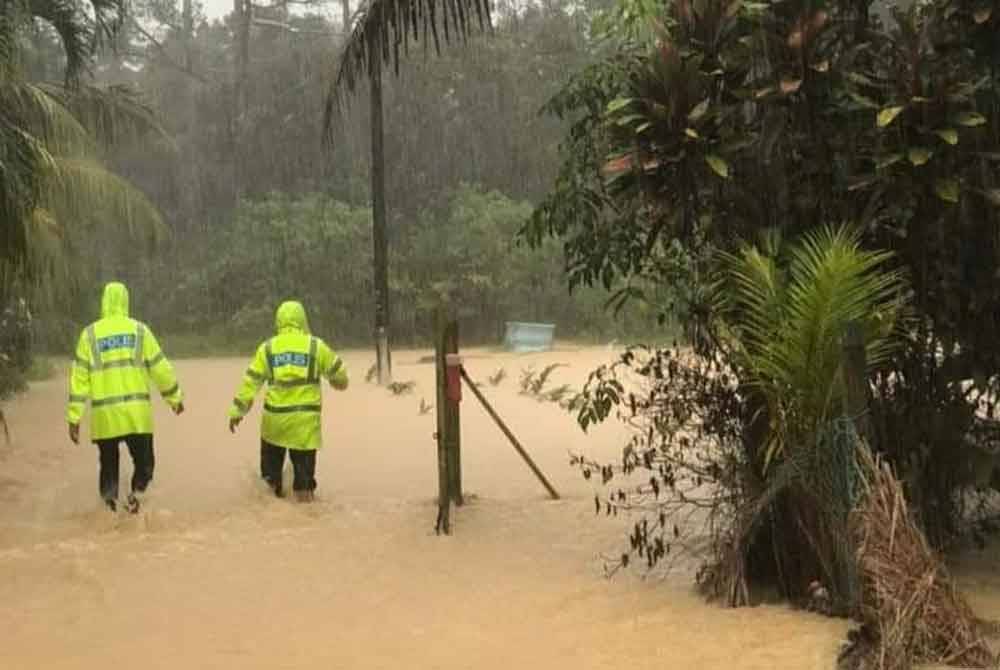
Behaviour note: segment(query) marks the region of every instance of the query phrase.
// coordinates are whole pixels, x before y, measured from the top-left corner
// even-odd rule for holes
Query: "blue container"
[[[555,324],[550,324],[519,322],[506,322],[506,330],[504,340],[504,345],[506,349],[516,352],[537,352],[551,350],[554,337]]]

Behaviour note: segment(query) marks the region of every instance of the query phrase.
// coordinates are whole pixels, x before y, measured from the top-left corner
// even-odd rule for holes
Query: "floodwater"
[[[599,554],[620,549],[626,520],[593,517],[593,487],[567,465],[570,449],[602,457],[617,457],[624,432],[610,425],[584,435],[565,412],[516,393],[521,369],[553,362],[569,364],[552,375],[554,383],[580,385],[589,369],[613,356],[608,349],[569,349],[532,356],[467,351],[466,368],[478,380],[503,367],[509,375],[497,388],[485,383],[483,390],[564,498],[553,502],[468,391],[463,402],[463,476],[470,503],[452,513],[453,535],[435,536],[436,457],[434,411],[420,414],[421,397],[433,403],[433,366],[419,361],[430,352],[395,352],[395,379],[417,382],[413,394],[397,396],[364,381],[371,354],[347,353],[353,387],[344,394],[327,389],[324,417],[325,446],[318,458],[319,501],[309,506],[268,497],[258,481],[257,408],[233,437],[227,430],[226,410],[246,361],[233,359],[179,361],[176,366],[187,396],[187,413],[177,418],[156,401],[156,477],[140,516],[112,516],[98,505],[96,448],[69,443],[63,419],[66,386],[63,378],[39,384],[7,406],[13,444],[0,446],[0,663],[3,670],[122,667],[211,669],[216,668],[472,669],[621,670],[629,668],[830,669],[848,624],[774,605],[732,611],[704,603],[692,590],[689,571],[654,580],[627,573],[605,580]],[[1000,581],[986,568],[972,564],[975,605],[1000,615]],[[122,449],[123,491],[132,465]]]

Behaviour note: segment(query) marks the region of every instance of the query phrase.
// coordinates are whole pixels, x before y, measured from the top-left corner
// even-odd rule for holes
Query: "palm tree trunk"
[[[193,0],[183,0],[182,12],[183,24],[184,56],[184,65],[188,72],[193,72],[193,15]]]
[[[389,329],[388,260],[385,201],[382,86],[381,62],[377,52],[373,52],[373,65],[369,70],[370,75],[371,161],[371,177],[373,224],[375,311],[376,362],[379,384],[388,384],[391,380],[391,356],[389,348]]]
[[[234,87],[234,105],[232,125],[233,155],[233,193],[236,204],[242,198],[244,186],[244,165],[242,144],[243,138],[243,126],[245,121],[247,108],[250,48],[250,31],[252,16],[252,3],[248,0],[233,0],[233,10],[236,23],[236,67]]]

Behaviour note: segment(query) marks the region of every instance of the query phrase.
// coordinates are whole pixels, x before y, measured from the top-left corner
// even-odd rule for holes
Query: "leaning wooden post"
[[[446,323],[443,310],[439,308],[435,320],[435,343],[437,430],[436,435],[439,485],[438,500],[438,513],[435,529],[436,533],[450,534],[450,512],[451,496],[449,491],[448,444],[448,432],[446,390],[445,327]]]
[[[858,434],[870,447],[873,435],[869,413],[866,348],[862,328],[857,322],[852,322],[847,325],[844,339],[842,372],[846,391],[845,408],[848,415],[853,421]]]
[[[508,439],[512,445],[546,489],[552,498],[558,500],[559,496],[555,489],[548,481],[517,439],[496,412],[469,376],[463,367],[460,374],[468,387],[482,404],[484,408]]]
[[[460,417],[461,383],[459,376],[461,361],[458,351],[459,334],[457,321],[452,319],[445,326],[443,337],[446,371],[446,423],[448,476],[451,500],[460,507],[463,503],[461,468],[461,424]]]

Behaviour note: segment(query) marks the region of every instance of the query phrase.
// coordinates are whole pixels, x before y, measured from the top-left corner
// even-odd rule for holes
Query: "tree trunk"
[[[375,310],[376,363],[379,384],[388,384],[391,380],[391,355],[389,345],[389,308],[387,256],[388,252],[386,224],[384,167],[383,124],[381,60],[378,50],[374,50],[370,65],[370,91],[371,145],[371,179],[373,223]]]
[[[250,0],[233,0],[233,9],[236,28],[236,54],[232,126],[233,190],[234,199],[237,204],[242,197],[244,188],[244,152],[242,147],[244,124],[247,110],[250,46],[250,30],[252,18],[252,5]]]
[[[184,66],[189,73],[193,71],[194,65],[193,60],[193,0],[183,0],[182,12],[183,28],[184,52]]]
[[[343,30],[345,37],[350,34],[351,24],[351,17],[350,0],[341,0]]]

